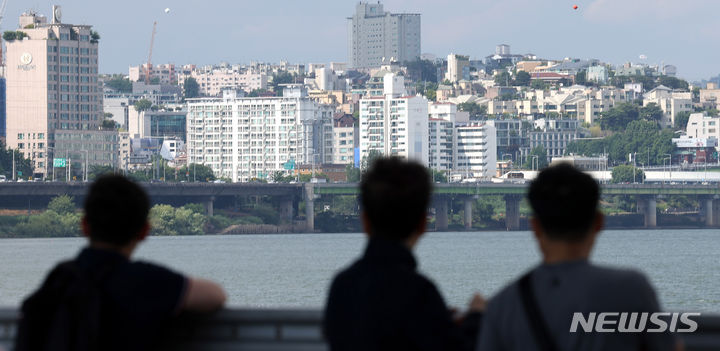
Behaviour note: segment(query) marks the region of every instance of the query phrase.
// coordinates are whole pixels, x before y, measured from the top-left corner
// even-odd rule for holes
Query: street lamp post
[[[84,170],[83,181],[86,182],[88,181],[88,162],[89,156],[88,158],[89,152],[88,150],[80,150],[80,151],[85,153],[85,161],[83,167]]]
[[[670,182],[672,179],[672,155],[670,154],[664,154],[664,156],[667,156],[668,160],[668,164],[669,174]]]
[[[54,152],[54,147],[46,146],[46,153],[45,157],[46,161],[46,174],[45,178],[47,179],[47,177],[50,172],[50,164],[53,163],[52,166],[52,180],[53,182],[55,178],[54,165],[54,156],[51,160],[49,150],[53,150]]]

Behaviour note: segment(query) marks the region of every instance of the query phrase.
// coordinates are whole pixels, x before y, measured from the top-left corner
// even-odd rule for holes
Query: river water
[[[366,238],[361,234],[289,234],[277,235],[167,237],[150,237],[140,248],[136,257],[170,266],[185,273],[214,279],[225,287],[230,297],[229,305],[239,307],[319,307],[323,305],[330,280],[336,271],[349,264],[361,254]],[[596,262],[615,266],[632,267],[645,273],[658,291],[664,309],[681,311],[720,312],[720,230],[621,230],[602,232],[592,258]],[[420,269],[436,283],[450,305],[462,307],[474,291],[490,296],[539,261],[539,254],[530,232],[450,232],[426,234],[416,249]],[[18,306],[24,297],[37,287],[52,266],[60,260],[73,257],[85,242],[79,238],[61,239],[0,239],[0,306]]]

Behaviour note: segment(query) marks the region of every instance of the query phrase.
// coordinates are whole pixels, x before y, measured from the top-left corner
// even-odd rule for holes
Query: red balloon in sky
[[[573,9],[577,10],[578,9],[578,5],[574,5],[573,8]]]

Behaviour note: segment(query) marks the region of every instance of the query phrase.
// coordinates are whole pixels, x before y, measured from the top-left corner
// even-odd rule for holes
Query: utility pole
[[[12,165],[13,181],[17,180],[16,179],[17,171],[16,173],[15,155],[15,150],[12,150]]]

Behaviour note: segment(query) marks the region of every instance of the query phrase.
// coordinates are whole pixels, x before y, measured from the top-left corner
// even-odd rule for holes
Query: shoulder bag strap
[[[530,279],[531,272],[527,272],[519,281],[519,288],[522,302],[530,328],[538,347],[542,351],[560,351],[548,328],[543,318],[536,300],[532,293],[532,287]]]

